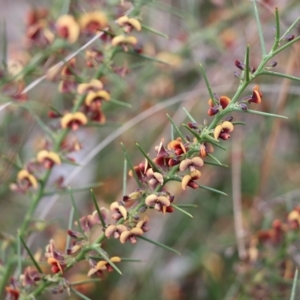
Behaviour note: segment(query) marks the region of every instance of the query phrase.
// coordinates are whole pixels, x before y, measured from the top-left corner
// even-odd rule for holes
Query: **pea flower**
[[[63,129],[70,128],[74,131],[78,129],[80,127],[78,126],[84,125],[87,123],[87,119],[85,115],[81,112],[78,112],[74,113],[68,113],[64,115],[61,119],[61,126]]]
[[[216,139],[220,138],[224,140],[226,140],[230,138],[230,134],[234,129],[234,127],[232,123],[228,121],[225,121],[221,124],[217,125],[214,131],[214,138]]]

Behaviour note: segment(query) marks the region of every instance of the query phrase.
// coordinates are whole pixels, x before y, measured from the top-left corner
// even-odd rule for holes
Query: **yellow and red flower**
[[[128,33],[132,31],[134,29],[138,31],[142,30],[141,29],[141,25],[139,21],[140,20],[138,20],[134,18],[128,18],[128,16],[126,15],[124,16],[123,16],[118,19],[117,20],[117,24],[122,27],[123,27],[125,32]]]
[[[112,218],[116,220],[118,220],[122,218],[125,220],[127,219],[127,211],[125,207],[121,205],[117,202],[112,202],[110,206],[110,210],[112,211]]]
[[[49,169],[53,167],[54,164],[59,165],[61,164],[61,160],[58,154],[54,152],[49,152],[46,150],[42,150],[38,152],[37,157],[37,161],[42,164],[43,164],[45,168]]]
[[[162,195],[150,194],[150,195],[146,197],[145,202],[146,205],[152,207],[157,210],[162,212],[165,213],[168,206],[169,207],[171,204],[171,202],[169,198],[164,195]]]
[[[120,238],[120,242],[123,244],[127,241],[129,240],[132,244],[135,244],[137,242],[136,237],[139,236],[143,235],[144,231],[140,228],[136,227],[133,228],[125,231],[121,233]]]
[[[61,126],[63,129],[70,128],[74,131],[78,129],[81,126],[87,124],[87,117],[81,112],[77,112],[75,113],[68,113],[64,115],[61,119]]]
[[[89,276],[96,274],[96,275],[103,276],[103,275],[105,271],[110,272],[114,271],[113,270],[113,267],[108,263],[110,262],[103,260],[101,260],[96,263],[96,264],[93,262],[92,261],[93,267],[89,270],[88,275]],[[117,263],[121,262],[121,258],[117,256],[113,257],[111,257],[110,260],[113,263]]]
[[[224,140],[226,140],[230,138],[230,134],[234,129],[234,127],[232,123],[228,121],[225,121],[221,124],[217,125],[214,131],[214,138],[216,139],[220,138]]]
[[[208,111],[208,115],[211,116],[212,116],[218,113],[221,109],[225,109],[230,103],[231,101],[229,97],[225,96],[221,96],[218,100],[216,104],[215,105],[212,99],[207,100],[210,107]]]
[[[18,183],[22,185],[28,187],[26,188],[32,187],[33,189],[37,189],[38,185],[38,182],[35,176],[30,173],[25,169],[22,169],[22,170],[18,172],[17,179]]]
[[[92,11],[94,12],[89,12],[81,16],[79,20],[80,27],[83,32],[94,33],[95,33],[102,30],[106,28],[108,24],[106,15],[103,12],[99,11]]]
[[[188,186],[194,189],[198,188],[198,184],[194,181],[201,177],[201,172],[198,170],[194,170],[189,174],[185,175],[182,179],[182,189],[185,190],[186,190],[187,185]]]
[[[127,53],[129,45],[130,46],[134,46],[136,45],[138,41],[136,37],[132,36],[128,36],[120,35],[115,37],[114,37],[111,42],[112,46],[122,46],[125,52],[126,51]]]
[[[72,43],[76,42],[79,36],[80,30],[79,24],[77,23],[72,15],[61,15],[56,22],[56,27],[57,35],[62,38],[68,41],[68,42],[72,44]]]

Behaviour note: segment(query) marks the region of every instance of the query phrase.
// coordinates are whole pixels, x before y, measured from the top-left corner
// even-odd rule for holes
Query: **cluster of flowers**
[[[198,135],[201,139],[186,137],[185,141],[180,138],[172,140],[165,146],[163,141],[155,147],[156,155],[153,159],[146,157],[145,161],[136,166],[129,172],[129,176],[134,176],[139,183],[139,187],[131,193],[124,196],[122,200],[114,202],[110,205],[110,209],[102,208],[90,215],[84,216],[79,220],[81,231],[68,230],[68,234],[73,240],[69,248],[64,253],[55,248],[53,239],[47,247],[45,255],[53,273],[63,274],[64,270],[69,269],[74,263],[74,256],[83,251],[91,254],[86,256],[90,266],[88,276],[97,275],[101,276],[113,270],[112,263],[119,263],[122,259],[116,255],[108,260],[102,259],[95,260],[95,249],[90,249],[90,233],[93,226],[102,226],[103,234],[95,240],[100,243],[104,238],[113,237],[123,243],[128,241],[135,245],[138,238],[150,229],[148,225],[150,219],[144,212],[148,209],[154,209],[164,214],[171,213],[176,209],[173,205],[175,197],[168,192],[165,185],[168,181],[180,181],[183,191],[188,187],[195,189],[200,187],[197,181],[201,176],[200,170],[205,164],[205,157],[214,151],[213,145],[205,140],[200,134],[208,134],[210,138],[216,141],[220,139],[227,140],[234,129],[231,117],[220,121],[212,130],[206,131],[207,126],[189,122],[188,128]],[[99,97],[93,97],[97,92],[95,86],[102,87],[101,81],[93,80],[90,84],[78,84],[78,91],[85,95],[84,105],[92,104],[98,108],[99,102]],[[76,130],[79,126],[84,125],[85,115],[78,112],[77,115],[66,114],[61,119],[61,125]],[[18,188],[37,188],[37,182],[34,176],[25,170],[18,174]],[[52,167],[58,160],[53,152],[44,151],[38,157],[45,167]],[[212,100],[208,101],[210,108],[207,115],[213,109],[220,111],[230,104],[230,99],[222,95],[213,107]],[[261,103],[262,94],[256,85],[251,95],[241,100],[239,104],[247,102]],[[34,273],[36,281],[42,279],[43,275]],[[99,88],[98,93],[103,91]]]
[[[121,258],[117,256],[109,257],[101,247],[101,242],[106,238],[117,238],[122,244],[129,242],[133,244],[149,230],[149,217],[145,212],[150,208],[164,214],[173,212],[179,207],[174,204],[175,198],[167,189],[166,183],[170,181],[180,182],[183,190],[189,188],[196,189],[202,186],[197,182],[201,177],[201,171],[214,150],[215,146],[219,147],[219,140],[228,140],[235,127],[232,116],[224,117],[228,112],[238,109],[246,111],[251,103],[260,104],[262,100],[262,93],[256,85],[251,94],[237,101],[233,101],[227,96],[215,96],[208,101],[208,116],[218,116],[208,127],[206,122],[199,124],[195,122],[189,122],[186,127],[193,137],[185,136],[178,130],[179,137],[165,144],[163,139],[155,149],[156,155],[152,159],[144,152],[145,160],[130,170],[129,175],[135,178],[138,186],[132,193],[123,196],[123,200],[111,203],[109,210],[103,207],[98,209],[90,215],[84,216],[78,220],[79,231],[69,229],[67,233],[72,239],[68,249],[61,251],[55,247],[54,240],[50,240],[42,261],[46,261],[54,275],[47,275],[33,267],[27,267],[19,278],[12,278],[10,284],[6,289],[12,299],[19,299],[19,295],[23,292],[27,295],[29,289],[41,283],[51,286],[52,282],[60,283],[62,292],[67,283],[63,274],[81,260],[86,260],[89,264],[88,276],[97,275],[101,277],[115,269],[115,263],[121,262]],[[129,51],[130,47],[136,52],[140,51],[137,38],[130,34],[134,31],[140,31],[143,27],[137,18],[130,18],[124,14],[118,15],[114,24],[109,24],[107,17],[102,11],[86,13],[76,18],[71,15],[63,15],[55,22],[49,21],[48,12],[44,10],[37,10],[29,16],[26,36],[31,48],[53,45],[59,40],[71,45],[75,43],[81,45],[92,36],[101,32],[102,48],[89,47],[85,53],[85,64],[94,74],[87,79],[83,77],[75,59],[71,59],[63,65],[49,69],[47,76],[48,80],[57,81],[59,93],[73,95],[75,100],[71,109],[67,111],[52,110],[48,114],[50,118],[56,120],[55,137],[45,143],[45,147],[39,151],[34,159],[18,172],[16,182],[10,185],[12,190],[21,193],[31,192],[38,189],[42,196],[47,177],[40,174],[50,174],[51,168],[71,159],[66,156],[70,153],[81,150],[82,146],[74,132],[85,125],[102,124],[107,120],[101,108],[104,103],[111,100],[111,95],[108,89],[104,87],[105,75],[98,69],[103,65],[122,76],[127,73],[127,69],[114,67],[112,60],[115,51]],[[15,79],[12,83],[17,87],[12,94],[10,86],[3,86],[9,97],[19,100],[27,100],[27,95],[23,91],[25,83],[20,74],[27,65],[15,60],[14,66],[7,70]],[[275,222],[271,232],[260,234],[257,240],[280,240],[283,232],[281,224]],[[91,231],[94,226],[101,226],[103,234],[92,240]],[[235,61],[236,67],[244,72],[249,72],[241,62]],[[295,227],[295,219],[299,228],[299,212],[297,219],[295,213],[288,219],[294,219],[291,223]],[[249,251],[250,260],[254,260],[256,243]],[[63,55],[65,50],[58,44],[56,51]],[[251,68],[250,73],[254,74],[256,68]]]
[[[104,75],[98,73],[99,69],[104,62],[115,72],[122,76],[126,74],[123,69],[117,68],[110,60],[113,52],[122,49],[127,51],[129,46],[135,46],[138,41],[136,37],[128,34],[134,30],[140,31],[142,27],[138,19],[128,17],[124,15],[117,18],[115,31],[121,30],[124,34],[116,34],[109,25],[106,15],[101,11],[95,11],[83,14],[76,19],[71,15],[61,15],[56,22],[49,21],[48,11],[44,9],[39,9],[29,13],[27,24],[26,38],[31,48],[48,46],[60,39],[71,45],[76,42],[82,44],[87,39],[101,31],[102,47],[89,47],[85,53],[85,62],[88,68],[94,70],[94,78],[87,82],[82,78],[79,66],[76,66],[76,59],[73,58],[63,66],[58,65],[47,72],[47,80],[58,81],[58,91],[63,94],[71,94],[75,97],[74,106],[70,111],[61,112],[57,110],[48,112],[51,119],[59,119],[56,130],[70,129],[74,132],[81,126],[94,122],[102,124],[106,122],[106,118],[102,110],[102,103],[112,100],[109,90],[105,88],[103,82],[98,78]],[[11,189],[24,194],[29,188],[38,189],[40,181],[34,173],[42,167],[49,169],[56,165],[60,165],[65,156],[71,152],[80,150],[82,146],[75,135],[65,137],[59,146],[54,147],[53,143],[46,141],[44,149],[37,153],[36,158],[28,164],[24,169],[20,170],[17,176],[17,182],[11,185]],[[7,69],[15,80],[3,86],[4,93],[11,98],[19,100],[28,100],[28,95],[22,92],[26,83],[20,75],[26,66],[23,61],[18,58],[9,62],[12,67]],[[59,48],[60,55],[65,54],[64,48]]]
[[[280,289],[276,292],[278,296],[290,295],[290,283],[294,277],[297,266],[298,254],[298,248],[297,244],[299,239],[300,219],[300,208],[298,205],[283,218],[277,218],[272,220],[270,228],[266,229],[261,229],[255,232],[250,238],[247,243],[247,248],[246,257],[236,265],[236,271],[241,277],[250,279],[249,283],[245,287],[245,293],[251,297],[258,298],[263,296],[269,299],[274,297],[274,291],[268,282],[276,275],[276,283],[280,285]]]
[[[281,247],[284,243],[287,247],[291,245],[296,236],[299,232],[300,226],[300,207],[296,207],[286,216],[285,220],[276,219],[272,221],[272,225],[270,229],[261,230],[260,229],[252,239],[250,243],[248,253],[248,257],[249,261],[253,262],[257,262],[258,260],[266,258],[266,255],[261,250],[260,252],[258,248],[262,246],[271,246],[278,250],[277,248]]]
[[[79,47],[88,43],[90,39],[98,35],[101,41],[100,45],[85,47],[84,63],[88,69],[88,81],[86,75],[82,76],[82,66],[73,58],[63,64],[59,63],[53,67],[47,69],[46,80],[57,82],[59,93],[74,96],[73,107],[66,111],[60,111],[53,108],[48,114],[49,118],[56,119],[50,139],[46,138],[42,148],[31,161],[18,171],[15,183],[10,184],[11,190],[18,193],[34,195],[38,189],[40,197],[43,193],[48,176],[54,166],[60,165],[64,162],[73,162],[73,159],[68,157],[70,153],[81,150],[82,146],[74,132],[85,125],[102,124],[106,122],[106,118],[102,110],[103,103],[111,100],[111,95],[108,89],[104,87],[103,82],[109,82],[105,76],[107,72],[103,72],[102,67],[121,76],[125,76],[128,72],[128,68],[116,66],[113,61],[114,54],[120,51],[127,51],[131,48],[137,53],[141,52],[137,37],[131,35],[132,31],[141,31],[142,27],[140,21],[136,18],[129,18],[125,13],[125,8],[120,7],[117,11],[113,22],[109,22],[107,15],[102,11],[87,12],[76,17],[70,14],[62,15],[53,22],[47,9],[37,9],[30,12],[27,19],[26,38],[27,54],[10,58],[7,69],[0,74],[7,79],[5,84],[1,87],[2,94],[13,100],[21,102],[29,99],[28,93],[24,90],[26,86],[25,78],[28,68],[30,51],[40,53],[41,49],[50,49],[44,52],[43,62],[60,57],[66,56],[73,46]],[[12,278],[6,290],[12,299],[18,299],[22,293],[28,294],[28,287],[32,287],[45,278],[45,274],[33,267],[27,267],[19,278]],[[66,262],[66,256],[55,248],[54,242],[50,241],[45,253],[45,257],[53,273],[62,272],[71,261]],[[90,262],[92,268],[89,274],[100,273],[105,269],[112,271],[111,267],[106,263],[101,266],[92,260]],[[93,216],[81,218],[82,227],[87,231],[98,222]],[[74,253],[86,245],[83,241],[87,236],[84,234],[68,251],[68,256]],[[69,231],[69,236],[76,237],[75,232]],[[139,229],[146,228],[140,222]],[[59,177],[60,187],[63,183]],[[113,257],[112,261],[117,262]]]
[[[26,43],[29,52],[42,53],[34,66],[30,65],[28,56],[12,57],[7,63],[7,68],[0,71],[0,79],[5,78],[1,91],[3,95],[20,102],[28,100],[25,75],[40,64],[48,70],[46,76],[47,80],[57,82],[59,92],[73,98],[72,107],[63,111],[54,108],[48,114],[55,126],[46,126],[49,137],[34,158],[20,169],[15,180],[10,186],[13,191],[30,195],[36,206],[44,195],[46,185],[52,168],[65,162],[72,162],[68,155],[75,151],[83,149],[75,132],[86,125],[104,124],[106,120],[103,110],[103,104],[113,99],[107,86],[109,79],[105,76],[107,72],[114,72],[123,77],[128,72],[127,65],[121,67],[114,65],[113,60],[115,54],[120,51],[138,53],[142,51],[135,34],[143,28],[138,18],[127,17],[122,0],[121,5],[117,5],[109,17],[104,10],[81,13],[76,7],[76,2],[70,4],[69,13],[61,15],[56,21],[52,20],[49,11],[45,9],[34,10],[27,16]],[[235,65],[242,73],[235,72],[235,76],[241,79],[241,88],[231,100],[228,96],[211,95],[208,105],[208,116],[216,116],[209,126],[205,120],[202,125],[191,121],[185,127],[193,137],[184,136],[173,123],[179,137],[165,144],[163,138],[159,145],[155,147],[156,156],[152,159],[140,148],[146,160],[130,170],[129,175],[135,178],[138,187],[119,201],[113,202],[108,209],[98,207],[96,202],[96,211],[77,220],[78,230],[68,229],[67,234],[72,239],[67,249],[63,251],[56,247],[53,238],[49,242],[42,258],[37,259],[31,256],[34,266],[26,267],[21,275],[16,278],[12,277],[6,289],[8,296],[13,300],[34,298],[47,288],[55,285],[55,292],[60,292],[71,287],[64,274],[80,261],[86,260],[90,266],[86,275],[103,277],[106,273],[118,269],[115,264],[121,262],[121,258],[117,256],[110,257],[102,248],[102,241],[106,238],[116,238],[123,244],[127,242],[134,244],[150,229],[147,209],[153,209],[162,214],[171,213],[180,207],[174,204],[175,196],[168,190],[167,183],[171,181],[180,182],[182,189],[203,187],[199,182],[203,168],[212,161],[207,160],[216,147],[220,147],[220,140],[228,140],[234,130],[233,116],[225,116],[232,111],[246,111],[251,103],[261,104],[262,94],[258,86],[254,87],[251,94],[241,99],[236,99],[258,73],[256,69],[248,66],[249,56],[248,50],[245,65],[236,59]],[[274,221],[272,229],[265,231],[260,231],[249,247],[249,262],[255,261],[259,258],[258,243],[280,244],[289,233],[300,228],[300,209],[295,209],[289,216],[286,224],[278,220]],[[20,240],[26,237],[28,225],[36,207],[32,206],[20,230]],[[73,54],[84,49],[83,67]],[[102,234],[93,239],[92,230],[96,226],[102,228]],[[60,57],[66,57],[65,61],[50,68],[48,66]],[[92,47],[89,41],[96,37],[100,42],[101,46]],[[50,274],[42,268],[45,261],[51,270]],[[265,68],[266,57],[257,69]],[[278,47],[280,41],[277,35],[274,48]],[[294,35],[287,40],[292,41]],[[76,51],[69,55],[72,49]],[[270,67],[276,67],[275,62]]]

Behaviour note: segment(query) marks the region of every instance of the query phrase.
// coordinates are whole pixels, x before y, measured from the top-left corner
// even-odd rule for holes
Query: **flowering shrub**
[[[86,148],[87,140],[96,138],[90,127],[105,130],[104,125],[114,120],[113,109],[105,110],[108,106],[126,108],[131,106],[127,102],[116,100],[114,90],[121,81],[132,80],[128,73],[133,72],[135,59],[157,64],[163,75],[148,89],[154,98],[164,97],[176,90],[173,81],[166,74],[181,64],[180,57],[165,51],[152,56],[143,34],[147,32],[163,36],[164,34],[146,24],[143,17],[145,2],[108,4],[101,9],[86,11],[74,3],[70,3],[68,10],[56,18],[46,9],[34,9],[28,13],[26,28],[26,55],[8,60],[2,71],[1,91],[8,101],[1,107],[5,111],[12,106],[23,108],[32,115],[43,132],[43,136],[37,150],[28,160],[6,159],[18,169],[10,187],[11,193],[25,195],[31,200],[16,237],[2,232],[1,239],[3,251],[0,274],[0,292],[9,299],[36,299],[47,294],[67,293],[85,300],[92,289],[91,284],[101,279],[106,280],[111,272],[127,274],[123,263],[133,260],[124,256],[123,244],[137,244],[142,240],[164,249],[178,254],[177,250],[148,236],[148,231],[153,228],[153,217],[163,218],[168,213],[175,219],[176,211],[192,218],[196,214],[186,211],[195,205],[181,201],[183,192],[193,189],[202,189],[223,196],[227,195],[224,190],[203,183],[209,166],[218,167],[226,166],[215,156],[218,149],[225,150],[231,139],[243,122],[236,120],[242,113],[282,119],[287,117],[262,109],[266,95],[257,80],[263,75],[300,81],[298,77],[272,70],[278,65],[273,60],[276,55],[297,44],[300,37],[291,34],[295,29],[298,19],[282,34],[278,9],[275,9],[275,39],[268,53],[264,39],[256,1],[253,5],[262,54],[260,60],[251,56],[252,48],[247,44],[244,58],[232,59],[232,72],[239,82],[236,91],[219,96],[214,92],[202,65],[197,66],[210,96],[200,104],[206,115],[203,121],[185,109],[188,121],[180,126],[167,114],[172,130],[170,141],[163,135],[151,155],[140,144],[136,144],[142,158],[137,165],[127,149],[128,140],[121,144],[125,159],[123,175],[123,196],[116,196],[115,189],[119,175],[108,187],[114,198],[110,204],[102,206],[91,186],[78,187],[70,184],[71,179],[60,174],[65,166],[70,165],[76,169],[86,162],[77,155]],[[297,207],[292,209],[285,221],[275,219],[269,229],[258,230],[247,237],[238,238],[238,252],[240,263],[236,267],[236,272],[245,281],[256,272],[257,264],[267,264],[280,246],[279,278],[293,278],[294,266],[287,254],[290,248],[297,242],[300,220],[300,213]],[[51,225],[35,219],[35,213],[48,195],[69,195],[72,203],[64,245],[58,245],[62,237],[52,232],[43,252],[35,251],[32,243],[39,231],[51,231]],[[44,80],[48,81],[56,87],[59,102],[52,100],[46,117],[38,115],[33,106],[30,91]],[[268,298],[274,295],[257,280],[243,291],[236,291],[225,298],[253,295],[257,299],[270,299],[259,297],[262,289]],[[94,208],[85,215],[79,208],[74,196],[77,192],[91,190]],[[218,255],[206,258],[204,265],[214,278],[218,278],[218,269],[222,264]],[[44,69],[44,76],[34,79],[32,73],[38,68]],[[42,213],[46,216],[49,209],[57,204],[52,198]],[[179,290],[175,284],[174,299],[183,299]],[[163,299],[170,299],[172,295],[170,286]],[[226,48],[235,41],[226,37]],[[242,229],[244,224],[235,222]],[[212,261],[219,261],[215,267]],[[128,177],[132,183],[127,185]],[[109,243],[116,245],[111,249]],[[137,92],[140,87],[134,86]]]

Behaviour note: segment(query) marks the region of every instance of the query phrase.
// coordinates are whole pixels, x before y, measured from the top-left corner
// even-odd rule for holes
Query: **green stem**
[[[280,41],[286,37],[286,35],[288,35],[291,30],[295,27],[300,20],[300,15],[290,26],[284,33],[280,39]]]
[[[46,288],[56,283],[54,282],[56,281],[50,282],[52,281],[43,281],[43,283],[37,286],[37,288],[24,299],[26,299],[31,300],[33,296],[34,297],[39,296]],[[64,269],[64,273],[65,272],[67,271],[72,267],[78,262],[84,259],[87,252],[88,253],[91,249],[90,245],[89,247],[87,247],[83,250],[76,256],[71,264]]]
[[[55,282],[45,281],[43,281],[43,283],[37,286],[37,288],[29,295],[24,299],[32,299],[32,297],[35,297],[39,295],[48,287],[54,284],[55,284]]]
[[[297,77],[289,75],[276,72],[265,70],[260,73],[260,75],[268,75],[278,77],[289,79],[297,81],[300,81],[300,77]]]
[[[211,99],[213,103],[213,105],[216,105],[217,104],[215,99],[211,88],[207,77],[203,67],[201,64],[199,64],[201,73],[203,77],[209,93]]]
[[[38,192],[33,199],[26,214],[23,222],[20,228],[19,234],[23,237],[26,230],[38,205],[44,194],[45,188],[51,173],[51,169],[47,170],[44,176],[41,180],[41,184]],[[54,152],[58,151],[63,140],[67,134],[69,130],[67,129],[66,129],[61,132],[56,141],[54,147]]]
[[[214,119],[210,125],[209,124],[208,130],[210,130],[214,129],[216,125],[220,122],[222,118],[230,112],[234,110],[233,106],[237,101],[240,97],[243,92],[252,80],[257,77],[264,74],[274,76],[300,81],[300,78],[293,76],[288,75],[270,71],[267,71],[264,69],[267,62],[271,59],[277,54],[289,47],[296,42],[300,40],[300,37],[297,37],[297,38],[293,40],[281,47],[276,50],[275,51],[271,50],[267,55],[265,54],[255,73],[250,76],[249,81],[245,80],[242,85],[240,85],[237,91],[233,97],[230,104],[222,111],[216,115]],[[272,49],[275,49],[274,45],[278,42],[276,38]],[[256,3],[255,6],[256,8]],[[247,59],[247,54],[246,57]]]
[[[263,59],[266,55],[266,50],[264,38],[259,15],[259,12],[258,12],[256,0],[253,0],[254,12],[255,17],[257,25],[258,32],[259,36],[260,42],[262,53],[262,54]]]
[[[14,260],[9,260],[7,264],[4,272],[2,276],[1,275],[0,286],[0,296],[2,295],[5,287],[9,278],[14,265]]]
[[[49,178],[51,174],[51,169],[48,169],[41,180],[41,183],[37,194],[34,196],[28,209],[22,224],[19,231],[19,235],[24,236],[25,236],[26,229],[27,229],[31,221],[37,207],[44,194],[47,183]],[[68,133],[70,129],[65,129],[61,131],[56,140],[53,148],[54,152],[60,151],[59,150],[62,142]],[[79,101],[77,101],[72,110],[72,112],[74,112],[78,111],[84,100],[84,97],[80,97]],[[40,286],[39,284],[38,288],[34,291],[41,291],[50,284],[45,282],[44,284]],[[1,289],[0,287],[0,295],[3,290],[3,288]],[[36,295],[38,294],[33,294]]]
[[[297,37],[291,41],[288,42],[279,48],[272,52],[271,53],[272,57],[273,57],[277,54],[289,47],[300,40],[300,36]]]
[[[252,80],[252,78],[250,78],[248,82],[246,81],[244,81],[242,85],[239,86],[237,91],[233,97],[232,98],[230,103],[224,110],[217,114],[213,121],[212,122],[208,127],[208,131],[209,131],[215,128],[217,124],[221,121],[221,119],[229,113],[234,110],[234,106],[237,101],[240,97],[243,92]]]
[[[249,58],[250,52],[249,54],[250,50],[250,46],[248,44],[246,50],[245,64],[246,68],[245,66],[245,81],[248,83],[250,80],[250,76],[249,78],[250,72],[250,65]]]
[[[276,27],[275,40],[273,46],[271,50],[271,52],[274,52],[277,48],[279,46],[280,40],[280,23],[278,9],[277,7],[275,11],[276,23]]]
[[[51,173],[51,169],[47,170],[44,176],[41,180],[41,184],[38,192],[33,199],[28,209],[23,222],[20,228],[19,234],[23,237],[26,230],[27,229],[38,204],[42,197],[44,192],[45,187]]]

